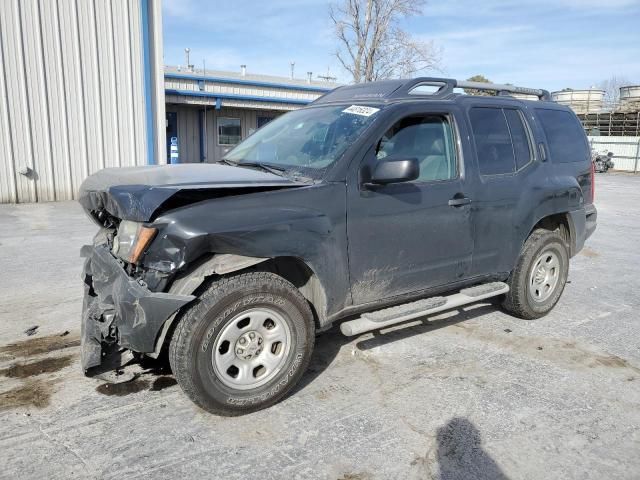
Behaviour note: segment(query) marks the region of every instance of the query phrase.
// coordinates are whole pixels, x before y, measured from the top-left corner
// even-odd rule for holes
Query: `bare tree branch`
[[[607,109],[614,109],[620,106],[620,87],[632,84],[627,78],[613,75],[611,77],[601,82],[596,86],[600,89],[604,91],[604,104]]]
[[[400,21],[408,17],[420,14],[425,4],[425,0],[340,0],[330,6],[329,14],[339,46],[336,56],[341,64],[352,76],[355,83],[397,77],[414,75],[418,72],[428,70],[439,70],[441,51],[431,41],[425,42],[414,38],[399,26]]]

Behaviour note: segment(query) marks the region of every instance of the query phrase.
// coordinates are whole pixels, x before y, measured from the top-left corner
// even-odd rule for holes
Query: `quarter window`
[[[546,109],[536,109],[536,112],[546,136],[551,160],[555,163],[580,162],[587,161],[589,157],[589,153],[584,131],[577,118],[572,114],[566,111]]]
[[[378,143],[376,151],[378,161],[389,156],[418,159],[420,166],[420,173],[417,181],[423,182],[445,180],[457,177],[457,165],[451,125],[446,117],[433,115],[427,116],[414,116],[405,118],[399,121],[390,128]]]
[[[233,118],[221,117],[217,119],[218,139],[218,145],[235,145],[241,142],[241,122],[239,118]]]

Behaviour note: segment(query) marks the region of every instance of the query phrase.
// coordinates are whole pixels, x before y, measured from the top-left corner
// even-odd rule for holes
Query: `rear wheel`
[[[235,415],[252,412],[272,405],[284,397],[299,380],[307,366],[313,349],[314,335],[313,317],[307,301],[293,285],[273,273],[251,272],[222,279],[213,283],[183,315],[171,340],[169,352],[171,366],[178,382],[186,394],[199,406],[213,413],[224,415]]]
[[[508,281],[510,289],[503,302],[503,307],[510,313],[523,319],[533,319],[541,317],[548,313],[557,303],[564,289],[568,275],[569,261],[569,253],[567,245],[559,231],[553,231],[538,229],[532,233],[525,243],[515,268],[511,274]]]

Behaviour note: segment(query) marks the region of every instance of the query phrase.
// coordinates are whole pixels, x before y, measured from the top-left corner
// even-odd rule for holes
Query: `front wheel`
[[[540,229],[533,232],[525,243],[515,268],[510,275],[508,282],[510,290],[506,295],[502,306],[511,314],[524,319],[534,319],[544,316],[555,306],[563,292],[568,277],[569,259],[569,253],[567,245],[559,231],[552,231]]]
[[[283,398],[299,380],[307,366],[313,349],[314,337],[314,325],[312,313],[306,300],[292,284],[275,274],[266,272],[250,272],[221,279],[213,283],[183,315],[170,342],[169,357],[172,369],[183,391],[199,406],[213,413],[224,415],[239,415],[268,407]]]

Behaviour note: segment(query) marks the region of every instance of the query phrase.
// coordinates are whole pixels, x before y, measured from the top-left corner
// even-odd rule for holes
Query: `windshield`
[[[289,174],[297,174],[319,180],[326,171],[344,152],[372,121],[379,109],[365,106],[355,106],[347,107],[343,106],[317,107],[292,111],[272,121],[245,140],[225,156],[225,160],[242,164],[262,164],[280,169]]]

